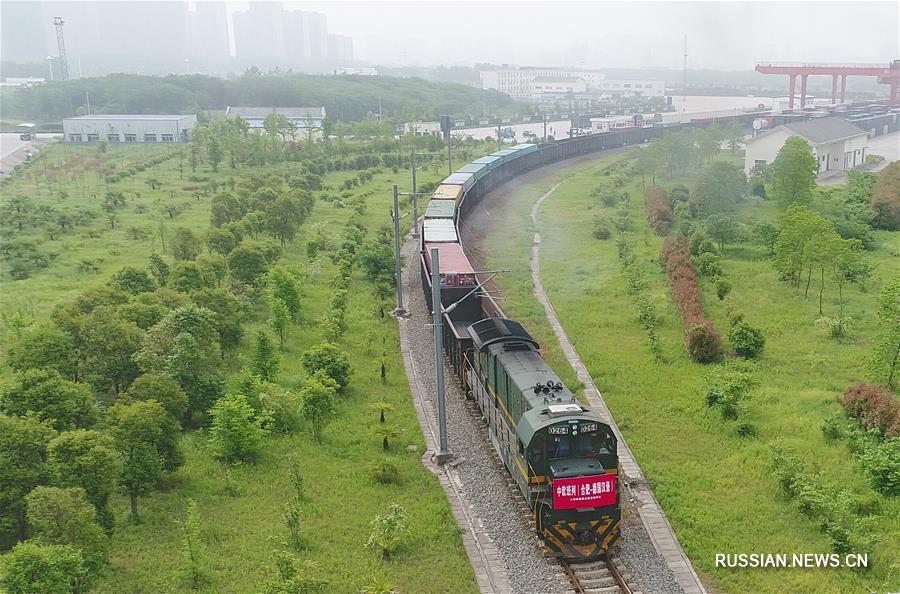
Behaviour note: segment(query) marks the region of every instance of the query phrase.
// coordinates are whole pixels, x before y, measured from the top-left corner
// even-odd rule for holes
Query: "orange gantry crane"
[[[837,93],[838,81],[840,77],[840,102],[844,103],[846,90],[846,80],[848,76],[873,76],[878,77],[878,82],[890,86],[890,103],[892,107],[900,107],[900,60],[895,60],[891,63],[877,64],[838,64],[816,63],[757,63],[755,71],[765,74],[780,74],[789,76],[789,108],[793,110],[797,76],[801,76],[800,109],[805,108],[807,91],[807,80],[809,76],[832,76],[832,103],[837,103]]]

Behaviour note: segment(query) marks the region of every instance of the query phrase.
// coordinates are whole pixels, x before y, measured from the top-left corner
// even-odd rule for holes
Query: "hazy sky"
[[[317,10],[327,14],[329,31],[353,36],[357,56],[374,62],[437,63],[449,64],[480,61],[545,64],[582,62],[596,67],[682,67],[683,35],[688,34],[689,65],[693,68],[752,69],[754,60],[867,62],[900,59],[898,2],[435,2],[370,2],[285,2],[285,7]],[[247,3],[232,2],[236,9]]]

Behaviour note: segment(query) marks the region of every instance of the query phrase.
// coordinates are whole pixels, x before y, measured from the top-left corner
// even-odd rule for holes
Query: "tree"
[[[207,157],[213,171],[218,172],[218,166],[221,162],[223,157],[223,153],[220,142],[215,136],[210,136],[207,141],[206,147]]]
[[[308,374],[313,375],[321,370],[338,385],[338,389],[342,389],[347,385],[352,372],[349,359],[343,352],[339,351],[336,345],[329,343],[323,343],[303,353],[302,358],[303,365]]]
[[[806,204],[811,201],[817,170],[816,159],[807,141],[800,137],[789,137],[780,150],[772,166],[772,197],[784,206],[789,206],[795,203]]]
[[[400,434],[400,429],[395,425],[387,425],[379,424],[374,431],[376,435],[382,438],[382,446],[385,451],[389,450],[390,446],[390,442],[389,440],[398,438]]]
[[[173,256],[176,261],[195,260],[202,250],[202,245],[200,240],[190,229],[183,227],[175,227],[170,240],[170,245]]]
[[[214,286],[215,282],[213,278],[209,278],[204,272],[198,263],[194,261],[178,261],[173,267],[169,279],[169,286],[173,289],[181,292],[188,293],[201,289]]]
[[[227,276],[228,271],[226,259],[220,254],[199,255],[196,262],[202,274],[206,280],[206,286],[220,287]]]
[[[651,185],[656,185],[656,176],[659,172],[662,166],[664,157],[663,157],[660,145],[656,142],[651,144],[641,147],[634,162],[637,170],[641,176],[642,188],[646,187],[646,178],[651,178]]]
[[[298,228],[302,222],[303,217],[298,205],[291,195],[283,194],[266,207],[266,226],[276,239],[280,241],[282,248],[285,248],[286,242],[294,240]]]
[[[713,215],[708,217],[705,223],[705,229],[710,238],[717,242],[721,252],[725,244],[734,242],[737,237],[738,231],[738,225],[732,217],[721,215]]]
[[[704,213],[708,215],[732,210],[738,201],[744,197],[747,186],[746,177],[742,169],[735,165],[721,161],[715,161],[706,166],[700,174],[691,202]]]
[[[48,370],[32,369],[18,376],[12,387],[4,395],[1,404],[4,412],[11,415],[24,416],[29,413],[34,414],[37,419],[49,421],[56,430],[91,427],[96,421],[97,417],[96,401],[87,386],[61,378],[57,372]]]
[[[214,227],[207,230],[206,243],[209,250],[227,257],[239,242],[235,236],[232,231],[226,228],[218,228]]]
[[[751,326],[743,321],[739,321],[733,325],[729,333],[729,340],[732,347],[739,356],[749,359],[758,357],[763,351],[765,344],[765,338],[760,330]]]
[[[77,430],[62,433],[50,442],[48,448],[48,464],[51,469],[57,485],[64,487],[74,487],[83,489],[87,498],[96,510],[96,516],[101,526],[108,531],[113,526],[113,515],[109,507],[109,500],[115,490],[122,464],[111,438],[92,430]]]
[[[85,377],[97,391],[112,389],[116,395],[129,384],[138,373],[138,369],[131,357],[140,347],[144,332],[138,326],[117,316],[113,307],[101,305],[85,317],[81,335],[82,343],[83,366],[86,370]]]
[[[94,507],[89,502],[84,490],[80,488],[62,488],[38,486],[26,496],[27,518],[33,540],[39,544],[60,545],[70,545],[80,549],[86,568],[92,572],[97,571],[105,562],[109,544],[107,536],[96,520]]]
[[[150,255],[149,260],[150,258],[149,270],[156,280],[160,287],[165,286],[169,275],[169,265],[156,253]]]
[[[29,369],[38,368],[56,371],[63,377],[74,381],[77,377],[77,369],[78,359],[75,349],[75,343],[71,336],[55,326],[47,325],[37,325],[26,329],[21,336],[10,345],[7,356],[7,361],[10,367],[16,371],[23,372]]]
[[[305,379],[300,391],[301,401],[301,414],[306,421],[310,423],[316,441],[321,443],[323,429],[333,418],[337,412],[337,401],[336,397],[337,385],[331,378],[321,372]]]
[[[243,334],[243,323],[247,316],[247,308],[243,302],[231,292],[223,288],[206,288],[192,291],[192,299],[197,305],[205,308],[211,312],[215,329],[218,333],[222,349],[230,349],[238,345]]]
[[[157,284],[151,276],[146,271],[137,269],[132,267],[124,267],[116,273],[110,278],[109,285],[118,290],[134,295],[144,292],[149,292],[153,291],[157,288]]]
[[[188,397],[176,381],[166,375],[159,373],[146,373],[136,378],[125,393],[124,398],[126,402],[149,401],[153,400],[159,403],[170,417],[180,421],[184,416],[188,407]]]
[[[237,281],[249,285],[255,285],[268,271],[270,264],[269,251],[264,244],[254,241],[244,240],[229,254],[227,261],[230,273]]]
[[[774,250],[778,235],[778,228],[776,225],[769,223],[759,223],[753,226],[753,234],[756,241],[767,248],[770,256],[774,255]]]
[[[376,516],[371,522],[372,531],[364,547],[379,550],[385,560],[397,549],[403,535],[408,529],[409,516],[404,507],[394,503],[389,509],[387,514]]]
[[[179,523],[180,541],[180,551],[186,567],[186,572],[192,589],[197,590],[203,582],[202,564],[205,547],[201,534],[201,519],[196,499],[188,498],[184,519]]]
[[[895,231],[900,230],[900,162],[894,161],[881,171],[873,189],[870,202],[872,208],[875,212],[874,226],[880,229]]]
[[[290,320],[290,316],[287,307],[282,300],[275,298],[270,301],[271,314],[270,323],[273,329],[279,338],[279,346],[282,351],[284,348],[284,342],[285,336]]]
[[[27,538],[27,528],[24,499],[25,495],[38,485],[48,483],[50,476],[50,469],[46,466],[48,445],[55,435],[53,428],[46,422],[42,422],[33,417],[18,418],[0,415],[0,518],[4,519],[13,516],[18,528],[20,540]]]
[[[806,293],[808,290],[813,269],[816,246],[824,245],[820,239],[834,234],[833,226],[825,219],[802,205],[791,204],[779,220],[778,234],[774,248],[774,264],[777,271],[796,288],[800,286],[803,272],[807,271]]]
[[[728,144],[732,152],[735,152],[739,147],[743,140],[744,130],[740,123],[736,121],[730,121],[722,130],[722,137]]]
[[[266,381],[273,381],[277,376],[280,365],[277,354],[268,333],[261,329],[256,333],[251,369],[255,375]]]
[[[188,396],[188,417],[192,413],[205,413],[213,401],[220,395],[223,382],[220,337],[216,329],[215,315],[207,308],[191,304],[174,310],[146,333],[140,349],[134,355],[135,360],[143,371],[164,374],[177,381]]]
[[[214,228],[219,228],[227,224],[238,221],[248,212],[240,199],[230,192],[222,192],[212,197],[210,211],[210,221]]]
[[[362,249],[359,255],[359,260],[362,267],[366,272],[369,279],[373,281],[382,280],[389,282],[392,286],[395,282],[394,255],[392,248],[379,241],[370,241]]]
[[[208,447],[212,455],[227,464],[235,460],[252,460],[257,454],[264,436],[264,431],[254,413],[245,396],[238,394],[229,394],[219,399],[210,410],[212,421],[209,433]]]
[[[269,296],[273,303],[277,300],[283,303],[289,314],[291,320],[296,321],[299,314],[301,302],[301,289],[297,274],[287,267],[280,265],[272,267],[267,276],[266,283]]]
[[[89,584],[89,575],[81,553],[77,547],[66,545],[40,545],[30,541],[18,543],[10,552],[0,557],[0,588],[9,594],[56,594],[67,593],[78,594],[86,591]]]
[[[900,366],[900,275],[882,289],[879,300],[878,319],[880,323],[880,331],[877,344],[874,350],[870,367],[875,377],[889,388],[893,388],[896,375]]]
[[[138,498],[151,492],[163,470],[164,461],[157,445],[164,440],[167,415],[161,405],[154,401],[128,403],[118,403],[109,408],[107,415],[107,424],[123,460],[123,468],[119,481],[130,498],[132,518],[136,520],[138,516]]]

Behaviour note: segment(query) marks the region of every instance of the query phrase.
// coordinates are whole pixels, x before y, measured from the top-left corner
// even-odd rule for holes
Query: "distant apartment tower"
[[[353,60],[353,42],[351,37],[343,35],[328,34],[328,57],[330,60],[345,61]]]
[[[227,20],[228,16],[225,2],[217,1],[195,2],[193,11],[188,12],[188,38],[189,58],[193,64],[188,64],[188,69],[192,70],[217,64],[221,64],[228,60],[230,53]]]
[[[314,12],[302,12],[303,27],[309,50],[308,55],[308,59],[314,62],[319,62],[325,60],[328,56],[328,36],[326,15]]]
[[[241,11],[233,13],[233,22],[235,49],[236,58],[243,63],[249,63],[255,61],[266,61],[281,62],[285,56],[284,29],[285,19],[281,2],[267,1],[251,1],[247,11]]]

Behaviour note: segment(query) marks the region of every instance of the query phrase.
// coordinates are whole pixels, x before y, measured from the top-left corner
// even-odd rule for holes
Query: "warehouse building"
[[[72,143],[85,143],[104,141],[111,143],[182,143],[190,140],[192,130],[198,121],[195,115],[98,114],[63,119],[64,141]]]
[[[866,131],[847,121],[839,118],[818,118],[805,121],[794,122],[781,125],[766,133],[755,137],[746,142],[745,160],[745,172],[749,173],[756,165],[770,165],[788,138],[795,136],[805,139],[810,145],[817,161],[819,173],[832,170],[849,170],[864,163],[868,141],[868,135]]]
[[[319,139],[322,135],[323,121],[326,116],[325,107],[241,107],[227,106],[226,111],[226,118],[233,118],[238,116],[246,122],[251,130],[262,130],[267,116],[273,113],[283,116],[289,121],[297,131],[303,134],[311,132],[313,138]]]

